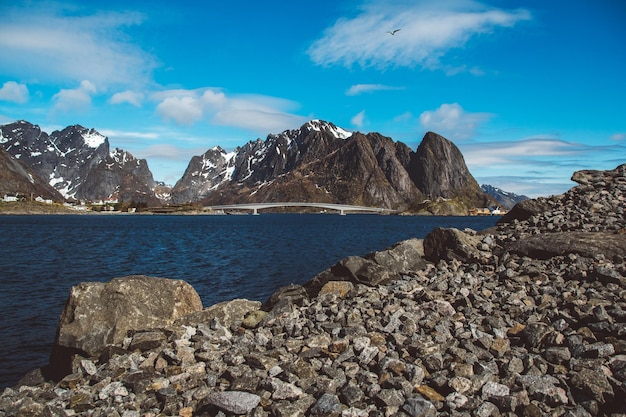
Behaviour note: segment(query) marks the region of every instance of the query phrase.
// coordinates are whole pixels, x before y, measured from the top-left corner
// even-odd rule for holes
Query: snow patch
[[[92,130],[82,135],[84,141],[86,145],[92,148],[97,148],[105,142],[106,139],[107,138],[94,130]]]

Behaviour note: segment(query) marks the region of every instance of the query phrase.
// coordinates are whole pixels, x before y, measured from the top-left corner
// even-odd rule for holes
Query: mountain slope
[[[117,196],[123,203],[132,201],[153,205],[159,204],[152,190],[155,184],[145,160],[138,160],[128,153],[118,149],[110,152],[108,139],[93,129],[87,129],[79,125],[70,126],[60,131],[54,131],[49,135],[38,127],[23,120],[0,127],[0,144],[11,155],[33,170],[40,178],[53,187],[67,199],[98,200]]]
[[[21,194],[28,197],[40,197],[57,201],[63,201],[63,196],[52,187],[35,174],[30,168],[20,161],[9,154],[4,148],[0,147],[0,198],[6,194]]]
[[[483,194],[478,184],[469,171],[460,150],[449,140],[433,132],[427,132],[417,149],[411,174],[416,185],[428,198],[435,198],[439,197],[448,198],[463,196],[468,196],[473,199],[477,197],[482,198]]]
[[[518,203],[524,200],[529,199],[529,197],[522,195],[518,195],[514,193],[508,192],[496,187],[489,185],[484,184],[480,186],[484,192],[492,197],[506,209],[508,210],[514,207]]]
[[[253,141],[228,153],[218,147],[192,159],[185,173],[172,190],[173,202],[200,201],[208,205],[254,202],[303,201],[327,202],[384,207],[403,211],[430,197],[456,198],[462,200],[464,207],[483,207],[490,198],[484,194],[467,168],[460,152],[450,141],[429,131],[415,153],[402,143],[376,133],[350,133],[328,122],[313,120],[296,129],[268,135],[266,139]]]

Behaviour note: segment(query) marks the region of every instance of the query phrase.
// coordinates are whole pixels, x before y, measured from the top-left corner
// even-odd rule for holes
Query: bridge
[[[366,212],[383,214],[384,213],[391,213],[395,210],[374,207],[347,205],[343,204],[321,203],[295,202],[274,202],[270,203],[249,203],[224,205],[206,206],[205,209],[212,210],[252,210],[254,215],[258,215],[258,210],[270,208],[283,207],[311,207],[335,210],[339,211],[340,215],[344,215],[348,212]]]

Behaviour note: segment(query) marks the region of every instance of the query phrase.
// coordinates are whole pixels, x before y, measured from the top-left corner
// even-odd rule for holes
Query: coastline
[[[611,171],[580,171],[572,178],[580,184],[563,195],[522,202],[494,227],[483,231],[436,229],[420,242],[402,242],[390,249],[360,257],[349,256],[304,284],[279,289],[263,306],[235,307],[236,300],[209,307],[166,329],[136,329],[102,356],[72,354],[69,372],[58,381],[47,380],[42,373],[33,372],[22,381],[20,390],[7,388],[0,397],[0,409],[10,414],[30,407],[44,412],[115,413],[125,416],[154,415],[324,415],[339,416],[530,415],[608,416],[626,414],[623,398],[626,394],[626,222],[625,218],[626,164]]]

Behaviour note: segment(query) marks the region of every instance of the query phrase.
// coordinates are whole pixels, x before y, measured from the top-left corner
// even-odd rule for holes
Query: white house
[[[5,194],[3,200],[3,202],[17,202],[18,200],[18,199],[17,195],[11,195]]]

